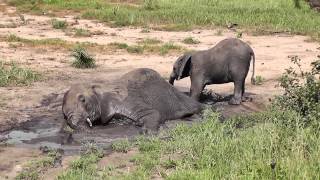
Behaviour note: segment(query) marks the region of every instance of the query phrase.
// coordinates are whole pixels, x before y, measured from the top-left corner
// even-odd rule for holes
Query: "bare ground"
[[[30,111],[41,105],[41,100],[52,93],[61,94],[72,84],[87,81],[109,80],[135,68],[146,67],[154,69],[168,78],[173,63],[180,54],[174,53],[163,56],[156,54],[130,54],[123,50],[93,51],[98,65],[96,69],[81,70],[71,67],[72,58],[69,51],[65,49],[42,46],[35,46],[31,47],[21,44],[11,43],[2,38],[0,45],[0,59],[6,62],[14,61],[22,65],[30,68],[43,74],[43,80],[26,87],[0,87],[0,131],[4,131],[19,123],[29,119]],[[142,33],[142,29],[133,27],[117,28],[111,28],[101,23],[89,20],[75,20],[74,16],[67,16],[59,19],[68,21],[68,30],[53,29],[50,22],[52,18],[45,16],[36,16],[23,14],[24,20],[16,13],[14,8],[0,4],[0,37],[14,34],[20,37],[30,39],[36,39],[59,38],[69,42],[89,42],[104,45],[114,42],[124,42],[132,46],[145,38],[152,38],[167,42],[173,42],[189,49],[200,50],[210,48],[226,37],[236,37],[236,32],[224,29],[199,29],[187,32],[168,32],[151,30],[147,33]],[[277,34],[270,36],[254,36],[247,34],[243,34],[242,40],[250,44],[256,55],[256,75],[262,76],[265,80],[261,86],[254,86],[249,83],[250,78],[247,78],[246,89],[248,96],[253,97],[253,101],[244,103],[238,108],[231,107],[226,109],[224,113],[255,111],[261,110],[271,97],[280,93],[282,89],[276,88],[277,80],[287,67],[291,66],[289,56],[298,55],[302,60],[303,68],[309,68],[309,64],[320,54],[319,43],[309,41],[309,37],[281,34]],[[11,173],[10,178],[19,170],[18,166],[32,157],[32,152],[37,154],[37,151],[28,149],[20,150],[13,150],[9,147],[4,147],[0,150],[1,158],[6,158],[1,160],[0,167],[1,177],[5,177],[6,173]],[[233,84],[225,84],[223,85],[212,85],[206,88],[222,94],[231,94],[233,90]],[[73,28],[82,28],[91,31],[91,37],[75,37],[70,34]],[[199,40],[201,44],[187,45],[181,42],[185,37],[193,37]],[[187,78],[175,83],[178,86],[188,90],[190,83]],[[47,110],[42,108],[40,112],[44,112]],[[50,173],[57,172],[53,169]]]

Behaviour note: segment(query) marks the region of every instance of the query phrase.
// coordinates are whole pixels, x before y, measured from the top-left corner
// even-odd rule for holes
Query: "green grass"
[[[188,37],[184,39],[183,40],[182,42],[186,44],[199,44],[200,42],[200,41],[192,37]]]
[[[204,114],[204,122],[191,126],[179,125],[167,134],[168,138],[164,140],[156,136],[152,137],[140,137],[134,144],[140,152],[131,159],[135,166],[134,170],[126,173],[117,174],[115,168],[103,169],[97,169],[96,164],[99,159],[97,156],[83,156],[72,165],[70,169],[60,177],[65,177],[59,179],[76,179],[82,176],[87,179],[107,177],[111,179],[149,179],[155,175],[171,180],[180,179],[265,179],[319,179],[320,159],[320,143],[319,118],[317,123],[310,126],[303,126],[303,117],[294,111],[278,109],[273,107],[263,112],[254,113],[250,115],[240,116],[229,119],[224,123],[220,123],[219,114],[210,110],[206,110]],[[128,150],[128,142],[122,142],[114,146],[114,150],[125,152]]]
[[[262,85],[265,80],[266,79],[261,76],[259,75],[255,77],[255,85]]]
[[[108,47],[103,45],[99,45],[95,43],[85,42],[80,43],[78,42],[75,43],[66,41],[58,38],[38,39],[29,39],[23,38],[13,34],[10,35],[5,37],[0,37],[0,39],[2,39],[5,41],[12,43],[20,43],[28,46],[35,47],[49,47],[55,49],[73,50],[74,49],[79,46],[92,50],[92,51],[97,50],[99,51],[104,50],[108,50]],[[11,44],[11,46],[15,48],[19,46],[19,44]]]
[[[77,37],[90,37],[91,35],[90,31],[89,31],[85,29],[79,28],[81,29],[75,29],[75,33],[74,36]]]
[[[96,67],[95,60],[94,58],[87,53],[86,49],[80,46],[78,46],[73,50],[73,54],[71,55],[74,57],[74,61],[71,65],[77,68],[83,69],[88,68],[92,68]]]
[[[160,54],[163,55],[164,55],[170,52],[171,51],[180,51],[184,48],[180,47],[182,46],[176,45],[174,43],[171,42],[163,44],[160,48]]]
[[[299,114],[291,111],[284,111],[276,109],[270,109],[268,111],[251,115],[230,119],[225,123],[220,123],[218,113],[208,111],[204,123],[192,126],[192,127],[181,125],[171,131],[169,140],[162,140],[156,137],[152,138],[143,138],[137,142],[140,153],[134,160],[137,170],[125,176],[134,177],[136,173],[140,176],[149,179],[152,175],[159,174],[166,179],[272,179],[274,175],[278,179],[318,179],[320,176],[318,172],[320,167],[320,157],[319,153],[320,147],[319,131],[315,127],[304,128],[300,126],[302,118]],[[276,163],[274,171],[271,167],[272,162]]]
[[[162,41],[159,40],[154,38],[148,38],[144,39],[138,42],[138,44],[147,45],[151,45],[160,44]]]
[[[127,50],[128,53],[138,54],[149,53],[157,53],[160,55],[165,55],[169,53],[180,53],[186,49],[182,47],[171,42],[162,44],[158,44],[162,42],[161,41],[154,39],[145,39],[139,42],[138,41],[138,45],[129,45],[125,43],[114,42],[109,44],[109,47],[111,47],[115,49],[123,49]]]
[[[131,147],[131,143],[127,140],[129,139],[123,139],[125,140],[120,140],[113,143],[112,145],[112,149],[113,151],[126,153]]]
[[[58,19],[53,19],[51,22],[53,28],[56,29],[66,29],[67,27],[67,22],[66,21],[56,20]]]
[[[82,151],[81,157],[72,162],[69,168],[62,173],[56,178],[59,180],[76,180],[95,179],[103,179],[102,175],[99,172],[97,165],[97,163],[103,156],[102,150],[98,148],[95,143],[86,143],[83,145],[84,151],[83,153]]]
[[[81,17],[100,20],[116,26],[124,26],[131,25],[146,26],[152,24],[156,26],[173,26],[169,29],[179,30],[188,29],[200,26],[205,26],[209,27],[216,26],[221,26],[225,27],[228,22],[239,24],[239,28],[245,29],[251,31],[278,31],[309,35],[319,39],[320,33],[320,17],[318,13],[310,9],[306,2],[301,0],[299,4],[300,8],[296,8],[296,3],[292,0],[272,0],[268,1],[260,0],[230,0],[226,1],[210,0],[153,0],[137,1],[136,5],[132,5],[125,3],[109,3],[108,1],[96,0],[87,1],[85,0],[71,0],[67,1],[61,0],[45,0],[41,1],[9,0],[10,4],[17,6],[19,11],[46,11],[51,10],[56,11],[71,10],[83,13]]]
[[[6,64],[0,61],[0,87],[11,86],[15,86],[28,85],[32,83],[41,79],[41,75],[38,73],[30,69],[26,68],[20,67],[16,64],[12,62],[13,63]]]
[[[44,157],[40,158],[36,160],[30,161],[16,177],[15,179],[18,180],[36,180],[40,179],[40,175],[44,172],[49,168],[54,167],[57,159],[60,158],[61,158],[61,154],[59,152],[52,150]]]

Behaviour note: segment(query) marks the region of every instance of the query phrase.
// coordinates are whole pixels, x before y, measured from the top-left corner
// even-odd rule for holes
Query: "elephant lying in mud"
[[[245,89],[245,80],[250,66],[251,56],[253,59],[253,72],[251,80],[251,83],[254,84],[255,55],[252,49],[249,45],[238,39],[234,38],[228,38],[220,42],[215,46],[208,50],[198,51],[186,54],[178,58],[174,64],[173,67],[169,82],[173,85],[174,81],[190,76],[191,82],[190,94],[193,99],[198,100],[202,91],[206,85],[213,84],[219,84],[231,82],[234,82],[234,96],[229,102],[229,104],[237,105],[241,103]]]
[[[158,129],[160,124],[167,120],[183,118],[200,112],[203,105],[184,94],[180,92],[162,78],[156,71],[145,68],[139,68],[125,74],[117,80],[109,84],[100,84],[96,85],[92,84],[80,84],[72,86],[65,94],[63,99],[62,110],[66,121],[69,126],[74,129],[82,129],[99,121],[104,124],[109,122],[114,117],[125,117],[131,119],[139,125],[143,126],[143,130],[149,130],[154,131]]]

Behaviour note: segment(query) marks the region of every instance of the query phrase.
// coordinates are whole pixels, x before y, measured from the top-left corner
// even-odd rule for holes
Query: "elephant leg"
[[[237,105],[241,104],[243,91],[243,82],[241,81],[235,81],[234,84],[234,94],[230,101],[229,102],[230,105]]]
[[[246,102],[247,100],[248,99],[244,96],[245,92],[245,81],[243,81],[242,84],[242,102]]]
[[[154,134],[159,128],[161,120],[161,116],[159,112],[155,110],[148,110],[144,116],[140,118],[140,122],[141,121],[143,122],[143,126],[142,129],[144,134]]]
[[[142,103],[138,100],[130,100],[130,102],[126,104],[122,111],[121,110],[121,114],[129,118],[135,122],[138,126],[142,126],[142,133],[144,134],[148,134],[157,131],[160,125],[161,121],[161,116],[159,112],[157,110],[149,108],[147,105]]]
[[[203,79],[201,78],[191,78],[191,83],[190,94],[192,98],[198,101],[199,101],[201,93],[205,86],[203,82]]]

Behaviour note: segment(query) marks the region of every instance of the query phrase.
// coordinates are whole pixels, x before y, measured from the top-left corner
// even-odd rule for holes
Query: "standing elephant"
[[[100,121],[103,123],[107,123],[114,117],[126,117],[143,126],[143,129],[154,131],[158,129],[160,124],[167,120],[183,118],[200,112],[203,105],[177,90],[164,79],[155,71],[147,68],[140,68],[127,73],[111,83],[94,85],[90,84],[80,84],[72,86],[65,94],[63,100],[62,111],[67,124],[74,129],[83,129],[89,125],[91,127],[96,121]]]
[[[255,55],[252,49],[249,45],[238,39],[234,38],[229,38],[224,40],[223,40],[211,49],[202,51],[198,51],[184,55],[178,58],[174,64],[169,83],[173,85],[174,81],[190,76],[191,82],[190,94],[193,99],[198,100],[201,93],[205,86],[211,84],[219,84],[231,82],[234,82],[234,95],[229,102],[229,104],[237,105],[241,103],[245,89],[245,81],[250,65],[251,57],[253,57],[253,72],[251,80],[251,83],[254,84]]]

